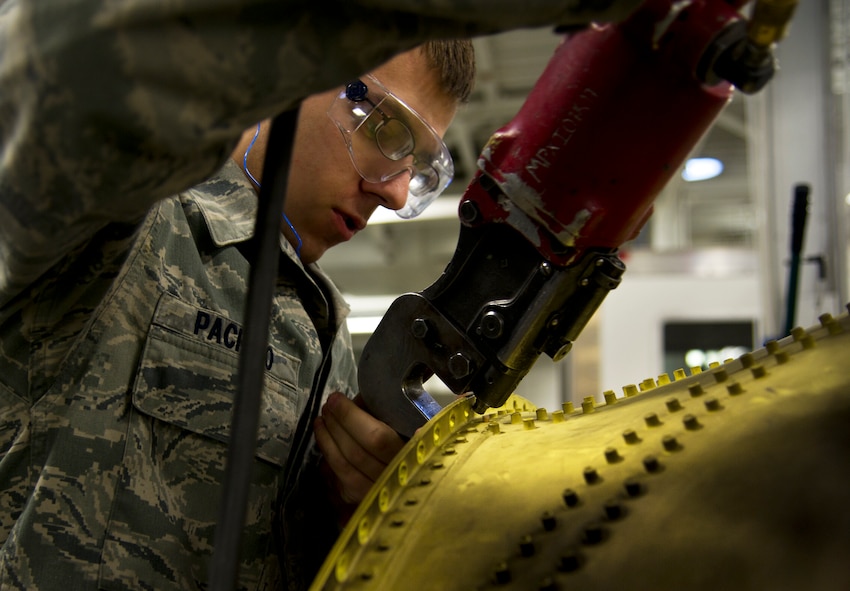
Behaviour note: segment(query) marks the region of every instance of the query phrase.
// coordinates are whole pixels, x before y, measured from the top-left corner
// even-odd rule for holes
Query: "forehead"
[[[440,89],[438,72],[430,68],[424,55],[417,49],[398,56],[371,72],[383,85],[421,115],[440,135],[444,135],[457,109],[457,102]]]

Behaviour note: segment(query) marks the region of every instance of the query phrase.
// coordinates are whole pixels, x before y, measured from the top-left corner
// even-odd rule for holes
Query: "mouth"
[[[366,220],[358,215],[353,215],[334,208],[333,212],[336,218],[337,230],[342,240],[346,241],[351,239],[355,234],[366,226]]]
[[[355,215],[350,215],[342,211],[337,211],[338,214],[342,219],[347,229],[353,233],[361,230],[365,228],[367,224],[366,220],[359,216]]]

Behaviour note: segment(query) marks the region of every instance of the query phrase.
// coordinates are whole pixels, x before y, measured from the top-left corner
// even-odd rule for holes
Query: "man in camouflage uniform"
[[[188,589],[205,587],[222,480],[248,269],[245,246],[254,226],[255,191],[242,169],[228,158],[247,127],[362,73],[429,38],[485,33],[510,27],[584,21],[589,4],[540,0],[494,5],[492,0],[307,3],[287,1],[132,0],[124,1],[0,0],[0,454],[0,589]],[[279,551],[271,522],[284,477],[304,466],[288,457],[297,439],[312,437],[310,417],[327,401],[315,433],[333,474],[334,488],[344,501],[355,502],[398,444],[345,397],[353,394],[355,368],[344,323],[345,306],[333,286],[313,263],[323,250],[310,247],[312,223],[294,195],[287,209],[306,237],[300,259],[285,239],[273,307],[259,435],[241,556],[240,589],[269,589],[280,585]],[[358,229],[377,205],[400,207],[399,196],[374,188],[371,209],[342,212],[342,228]],[[450,118],[443,107],[418,102],[415,95],[403,97],[434,117],[432,124],[442,133]],[[283,536],[287,555],[298,556],[296,540]],[[294,570],[290,587],[304,582]],[[338,136],[334,150],[347,156]]]

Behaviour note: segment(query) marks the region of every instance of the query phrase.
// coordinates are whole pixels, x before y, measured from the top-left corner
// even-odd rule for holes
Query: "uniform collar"
[[[213,243],[218,247],[222,247],[244,243],[253,236],[258,203],[256,194],[252,185],[240,167],[229,158],[218,172],[203,184],[187,191],[200,210]],[[302,270],[330,300],[338,323],[343,321],[351,310],[338,289],[316,263],[304,266],[290,243],[281,239],[281,249],[284,255],[289,261],[281,261],[282,264],[290,262]]]

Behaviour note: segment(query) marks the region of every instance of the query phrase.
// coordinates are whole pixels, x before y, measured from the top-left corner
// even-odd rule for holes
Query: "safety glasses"
[[[405,219],[416,217],[450,184],[454,173],[454,166],[448,149],[436,131],[416,112],[388,90],[371,74],[364,79],[351,82],[336,96],[327,113],[339,129],[347,146],[353,165],[363,179],[375,183],[385,182],[403,173],[411,175],[406,205],[395,213]]]

